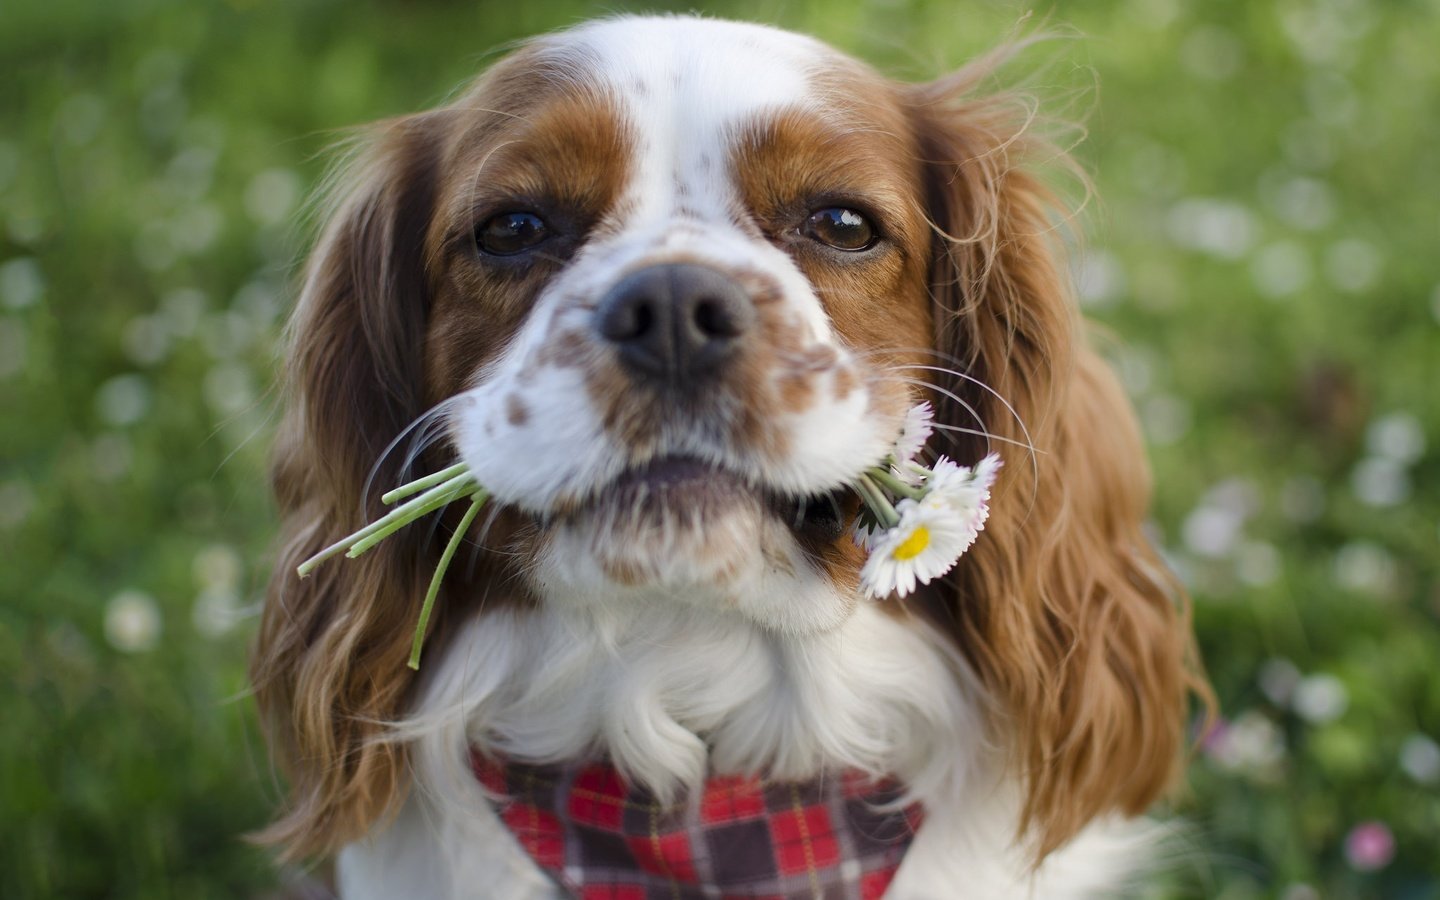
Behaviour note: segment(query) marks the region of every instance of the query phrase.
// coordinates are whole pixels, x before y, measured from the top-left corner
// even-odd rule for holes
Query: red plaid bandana
[[[587,900],[695,900],[702,898],[764,898],[774,900],[878,900],[889,885],[921,820],[920,805],[887,809],[901,794],[894,782],[877,783],[857,771],[803,782],[763,782],[755,778],[711,777],[700,796],[662,805],[642,789],[626,784],[612,765],[588,763],[566,766],[542,766],[492,760],[474,752],[471,765],[482,784],[501,799],[497,813],[528,855],[575,897]]]

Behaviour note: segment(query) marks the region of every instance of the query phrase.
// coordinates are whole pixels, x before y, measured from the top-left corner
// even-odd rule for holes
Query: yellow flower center
[[[926,526],[920,525],[893,551],[893,557],[898,560],[903,561],[911,560],[923,552],[930,545],[930,532]]]

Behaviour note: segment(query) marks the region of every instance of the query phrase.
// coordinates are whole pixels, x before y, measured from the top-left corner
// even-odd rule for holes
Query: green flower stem
[[[301,578],[308,576],[322,562],[349,549],[358,542],[395,523],[405,524],[424,514],[415,510],[432,503],[435,497],[462,483],[473,483],[473,478],[467,473],[450,480],[401,506],[397,507],[385,516],[336,542],[303,562],[296,569]],[[391,528],[386,533],[395,530]]]
[[[399,499],[440,484],[468,471],[468,464],[461,462],[440,471],[416,480],[396,488],[382,495],[382,502],[388,505]]]
[[[868,474],[862,474],[854,483],[855,488],[880,524],[885,528],[892,528],[899,524],[900,518],[898,514],[879,487],[870,478]]]
[[[382,526],[353,543],[345,555],[350,558],[357,558],[380,543],[394,533],[417,519],[436,511],[470,493],[478,487],[470,476],[463,475],[427,492],[409,504],[384,517],[376,522]],[[395,516],[402,510],[407,510],[403,516]]]
[[[418,670],[422,647],[429,619],[444,575],[465,535],[473,523],[480,509],[489,497],[485,491],[477,491],[473,496],[472,502],[447,544],[432,576],[412,641],[411,653],[407,665],[413,670]]]
[[[916,500],[922,499],[924,493],[923,489],[906,483],[889,472],[876,467],[868,470],[866,474],[885,488],[896,494]]]

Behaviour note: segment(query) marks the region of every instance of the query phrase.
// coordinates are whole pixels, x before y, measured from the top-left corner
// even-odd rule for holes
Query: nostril
[[[630,329],[623,339],[638,339],[647,334],[654,326],[654,316],[652,303],[643,300],[633,305],[630,320]]]
[[[699,300],[694,310],[694,321],[703,335],[712,338],[728,338],[737,336],[742,330],[725,301],[707,297]]]
[[[655,326],[655,316],[650,298],[642,296],[632,296],[622,302],[610,304],[604,309],[599,319],[599,330],[603,337],[613,342],[629,342],[643,339]]]

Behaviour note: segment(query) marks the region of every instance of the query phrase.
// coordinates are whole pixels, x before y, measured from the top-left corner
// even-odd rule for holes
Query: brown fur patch
[[[816,394],[813,377],[807,373],[792,372],[783,375],[778,379],[781,410],[793,414],[801,412],[810,405]]]
[[[429,573],[444,544],[422,525],[407,529],[357,560],[331,560],[305,581],[295,575],[296,564],[382,512],[377,491],[361,496],[371,474],[382,489],[416,475],[400,468],[404,452],[381,456],[388,442],[433,404],[462,392],[476,372],[508,343],[556,266],[541,258],[523,267],[480,258],[472,235],[486,215],[532,207],[559,231],[552,255],[562,261],[589,222],[602,217],[617,196],[631,139],[612,101],[600,93],[576,90],[560,56],[542,39],[494,66],[467,94],[446,108],[378,125],[359,161],[337,180],[340,193],[307,267],[303,297],[295,313],[286,374],[291,397],[274,454],[272,478],[284,527],[284,544],[274,571],[251,665],[251,677],[263,720],[291,786],[289,807],[262,838],[284,846],[286,859],[325,854],[362,836],[404,793],[406,763],[402,748],[379,737],[402,712],[412,681],[404,662]],[[426,660],[436,658],[447,637],[480,603],[534,603],[521,572],[545,539],[527,518],[503,511],[483,513],[460,557],[450,569],[427,643]],[[458,509],[444,518],[453,529]],[[429,465],[449,463],[438,453]],[[475,555],[474,581],[466,576]]]
[[[533,307],[536,295],[589,234],[592,225],[610,215],[623,187],[633,141],[614,98],[527,78],[510,70],[508,59],[501,72],[492,72],[468,98],[457,103],[458,131],[448,154],[450,163],[442,189],[441,215],[432,222],[430,258],[435,262],[436,295],[431,316],[426,356],[432,402],[454,394],[502,348]],[[473,230],[492,214],[519,209],[537,212],[556,233],[533,259],[520,267],[484,256],[474,247]],[[574,336],[566,335],[552,358],[567,361],[573,358]],[[532,60],[530,64],[544,72],[545,64]]]
[[[528,421],[529,413],[522,399],[516,393],[511,393],[506,398],[506,419],[510,425],[518,427],[522,426]]]

